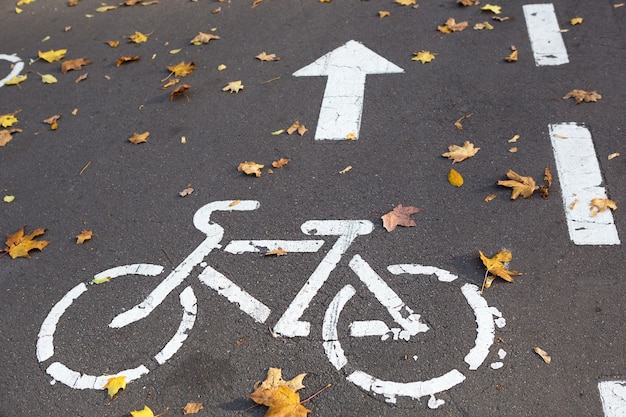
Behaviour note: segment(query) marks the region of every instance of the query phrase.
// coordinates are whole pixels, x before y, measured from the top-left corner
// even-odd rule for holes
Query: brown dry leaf
[[[77,83],[78,83],[88,78],[88,73],[84,73],[82,74],[76,78],[74,82]]]
[[[193,61],[186,63],[182,60],[179,64],[172,66],[168,66],[167,69],[174,75],[178,77],[184,77],[190,74],[196,69],[195,64]]]
[[[17,128],[13,128],[9,129],[4,129],[0,130],[0,147],[1,147],[5,146],[8,142],[12,140],[12,133],[20,133],[24,130]]]
[[[488,193],[488,195],[484,198],[484,202],[489,202],[493,200],[497,197],[497,195],[492,193]]]
[[[275,168],[281,168],[288,164],[290,161],[290,159],[285,158],[281,158],[277,161],[272,162],[272,166]]]
[[[216,40],[221,39],[220,36],[201,32],[200,32],[189,42],[195,45],[207,44],[208,43],[212,40]]]
[[[517,62],[518,60],[518,49],[513,45],[511,45],[511,48],[512,52],[504,58],[505,61],[510,62]]]
[[[241,163],[240,163],[237,168],[239,172],[243,172],[248,175],[255,175],[256,177],[260,177],[264,165],[251,161],[245,161]]]
[[[456,130],[463,130],[463,127],[461,123],[464,120],[466,120],[472,117],[474,113],[470,113],[458,119],[454,122],[454,126],[458,129]]]
[[[128,139],[131,143],[136,144],[147,142],[147,138],[150,134],[147,130],[146,132],[139,134],[135,132],[132,137]]]
[[[237,80],[239,81],[235,81],[229,82],[224,88],[223,86],[222,91],[228,91],[231,93],[237,93],[244,88],[244,85],[243,85],[241,80]]]
[[[174,85],[180,82],[180,79],[175,78],[173,79],[172,79],[163,85],[161,88],[165,90],[166,89],[173,85]]]
[[[461,6],[466,6],[466,7],[480,4],[480,1],[478,0],[457,0],[457,3],[463,5]]]
[[[118,58],[116,62],[116,67],[118,67],[124,63],[135,61],[138,61],[140,58],[140,56],[123,56],[119,58]]]
[[[607,198],[593,198],[590,203],[591,217],[596,217],[600,211],[601,212],[605,211],[608,209],[613,210],[617,210],[617,203],[614,201]]]
[[[417,225],[414,220],[410,218],[410,216],[420,211],[420,209],[412,206],[403,207],[401,203],[392,210],[381,217],[383,223],[383,227],[389,232],[393,231],[398,225],[406,227],[413,227]]]
[[[195,191],[192,187],[187,187],[189,188],[186,188],[180,192],[179,191],[179,196],[184,197],[191,194]]]
[[[551,358],[547,353],[547,352],[537,346],[533,349],[535,353],[536,353],[543,359],[546,364],[550,364],[551,362]]]
[[[55,130],[58,128],[58,124],[57,122],[61,117],[60,113],[56,115],[54,115],[44,120],[43,119],[43,123],[49,124],[51,126],[51,130]]]
[[[458,31],[462,31],[467,28],[468,24],[468,22],[467,21],[459,22],[457,23],[454,18],[450,17],[443,26],[438,26],[437,29],[441,32],[449,34],[450,33]]]
[[[35,241],[36,237],[44,234],[45,230],[40,228],[35,230],[28,235],[24,236],[24,226],[19,230],[12,234],[7,234],[6,245],[8,246],[3,250],[9,253],[12,259],[19,257],[23,257],[30,258],[29,251],[36,249],[40,251],[48,245],[49,241]]]
[[[385,10],[380,10],[382,11],[378,11],[379,18],[381,18],[381,19],[386,17],[390,17],[391,15],[391,13],[390,12]]]
[[[170,101],[173,101],[174,97],[179,96],[185,96],[189,102],[189,97],[187,96],[186,91],[190,88],[190,84],[182,84],[178,86],[170,93],[169,99],[170,97]]]
[[[539,190],[540,195],[545,199],[549,198],[550,191],[552,184],[552,175],[550,170],[548,166],[546,166],[544,172],[544,180],[545,184],[540,187]]]
[[[79,58],[77,59],[70,60],[64,61],[61,65],[61,69],[64,75],[71,70],[81,70],[83,66],[89,65],[93,63],[89,60],[85,58]]]
[[[460,187],[464,184],[464,180],[462,175],[457,171],[454,169],[450,169],[447,176],[448,182],[452,185],[456,187]]]
[[[274,54],[268,54],[265,52],[263,52],[254,57],[262,61],[279,61],[282,59]]]
[[[577,105],[582,102],[596,102],[603,97],[595,91],[588,92],[584,90],[574,89],[565,95],[562,99],[574,98]]]
[[[518,276],[522,273],[512,270],[508,270],[505,264],[512,260],[512,253],[507,250],[502,250],[497,253],[491,258],[487,258],[482,251],[479,250],[480,259],[487,269],[487,273],[490,273],[497,277],[499,277],[509,282],[514,282],[513,276]],[[484,285],[488,288],[490,285]]]
[[[304,125],[299,123],[299,121],[295,121],[287,130],[287,133],[290,135],[297,131],[300,136],[303,136],[308,130]]]
[[[443,153],[442,156],[452,160],[454,164],[455,163],[463,161],[475,155],[481,148],[475,148],[473,144],[469,141],[465,141],[463,146],[453,145],[448,146],[449,152]]]
[[[283,248],[279,247],[275,249],[267,252],[263,255],[267,256],[271,256],[275,255],[276,257],[281,256],[287,255],[288,251],[287,253]]]
[[[76,240],[76,244],[81,244],[88,240],[92,239],[93,233],[92,231],[88,230],[83,230],[80,234],[76,236],[77,242]]]
[[[204,408],[202,403],[194,402],[190,402],[185,405],[185,406],[183,410],[183,414],[186,415],[191,414],[195,414],[197,413]]]
[[[614,159],[615,158],[620,156],[620,153],[618,152],[614,152],[616,153],[612,153],[608,155],[607,159],[610,160]]]
[[[106,44],[112,48],[117,48],[120,44],[120,42],[118,41],[105,41],[105,45]]]
[[[508,170],[506,174],[509,180],[499,180],[496,184],[512,188],[512,193],[510,199],[514,200],[521,195],[523,198],[527,198],[531,197],[535,190],[539,188],[536,184],[533,178],[528,176],[525,177],[518,174],[512,170]]]

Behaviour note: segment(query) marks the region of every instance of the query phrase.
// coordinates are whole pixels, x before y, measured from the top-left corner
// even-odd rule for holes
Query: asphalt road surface
[[[538,6],[530,2],[506,1],[499,14],[447,0],[405,6],[389,1],[259,1],[170,0],[100,11],[101,1],[38,0],[27,5],[5,0],[1,6],[0,77],[18,84],[0,87],[0,115],[6,115],[0,158],[0,234],[45,229],[46,248],[30,251],[31,258],[0,258],[0,416],[125,416],[148,405],[156,414],[179,415],[187,402],[203,402],[199,416],[262,416],[266,409],[247,398],[271,367],[281,368],[285,380],[306,372],[301,400],[332,384],[305,404],[314,416],[626,416],[626,379],[624,242],[626,223],[621,206],[626,200],[625,61],[626,7],[617,0],[586,2],[557,0]],[[510,169],[543,185],[546,165],[553,176],[549,197],[511,198],[511,189],[497,184]],[[499,278],[481,293],[485,271],[478,250],[490,258],[503,249],[513,254],[507,268],[523,273],[511,284]],[[411,216],[417,226],[384,230],[381,217],[399,204],[421,209]],[[440,154],[467,141],[480,149],[474,156],[455,164]],[[120,373],[129,383],[111,400],[102,385]],[[237,171],[244,160],[265,165],[259,177]],[[562,98],[575,89],[602,96],[588,102]],[[38,52],[67,50],[61,60],[50,63],[38,58]],[[195,70],[182,78],[166,68],[181,63],[195,65]],[[592,198],[616,203],[592,218]],[[450,167],[461,173],[465,183],[457,188],[447,181]],[[61,62],[83,58],[91,64],[64,70]],[[200,32],[220,37],[198,45],[190,43]],[[435,56],[429,63],[412,60],[422,50]],[[297,121],[309,131],[282,133]],[[86,229],[94,235],[79,245],[75,237]],[[128,42],[135,31],[147,36],[145,43]],[[147,132],[147,142],[134,144],[128,138]],[[276,55],[270,62],[255,57],[263,52]],[[281,168],[270,166],[282,157],[290,162]],[[264,256],[279,246],[287,255]],[[42,75],[53,75],[58,82],[42,83]],[[462,31],[447,19],[469,23]],[[59,114],[55,127],[42,121]],[[534,347],[552,357],[548,365]],[[516,49],[517,62],[504,60]],[[493,27],[480,30],[474,25],[485,22]],[[447,22],[453,33],[437,30]],[[243,88],[224,89],[239,80]],[[116,64],[123,56],[139,59]],[[162,89],[173,78],[181,82]]]

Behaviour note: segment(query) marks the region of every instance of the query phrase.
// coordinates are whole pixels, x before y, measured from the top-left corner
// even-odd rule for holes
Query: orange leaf
[[[183,414],[185,415],[198,413],[199,411],[203,409],[203,404],[201,403],[194,402],[190,402],[188,403],[187,403],[183,410]]]
[[[83,230],[80,234],[76,236],[77,239],[76,244],[81,244],[88,240],[89,240],[92,238],[93,232],[89,230]]]
[[[131,143],[136,144],[147,142],[147,137],[148,137],[150,133],[149,132],[145,132],[141,134],[139,134],[135,132],[132,137],[128,139]]]
[[[7,237],[6,243],[8,247],[4,249],[14,259],[18,257],[23,257],[30,258],[29,251],[36,249],[41,250],[47,246],[50,243],[46,241],[38,241],[34,240],[36,237],[44,234],[45,230],[40,228],[33,231],[31,234],[24,236],[24,229],[23,227],[13,234],[8,234]]]
[[[507,250],[502,250],[497,253],[491,258],[487,258],[482,251],[479,251],[480,258],[482,262],[487,269],[487,273],[488,272],[509,282],[514,282],[513,276],[517,276],[522,274],[518,271],[508,270],[505,264],[512,260],[512,253]]]
[[[286,165],[290,162],[290,159],[285,158],[281,158],[277,161],[272,162],[272,166],[275,168],[280,168]]]

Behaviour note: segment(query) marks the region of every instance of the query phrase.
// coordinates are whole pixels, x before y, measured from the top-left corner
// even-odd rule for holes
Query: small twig
[[[161,247],[162,250],[165,254],[170,262],[171,263],[173,264],[174,263],[170,255],[165,248]]]
[[[301,401],[300,404],[303,404],[309,401],[315,397],[320,394],[327,389],[331,387],[331,384],[327,384],[327,385],[306,399]]]
[[[259,84],[266,84],[281,79],[281,77],[279,76],[262,82]]]
[[[247,412],[248,412],[253,409],[260,405],[261,404],[256,404],[255,402],[255,404],[249,407],[244,411]]]
[[[6,251],[3,251],[4,252],[0,255],[0,259],[1,258],[5,256],[10,252]]]
[[[90,166],[91,162],[90,160],[82,169],[79,174],[79,176],[82,175],[83,172]]]
[[[482,285],[480,292],[480,295],[482,295],[484,290],[487,278],[489,272],[488,269],[485,273]]]

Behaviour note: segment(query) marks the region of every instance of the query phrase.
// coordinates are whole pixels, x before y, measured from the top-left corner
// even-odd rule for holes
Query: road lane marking
[[[0,87],[4,86],[5,81],[11,80],[13,77],[17,76],[21,72],[24,67],[23,61],[15,54],[11,55],[0,54],[0,60],[5,60],[14,63],[13,67],[10,73],[4,78],[0,80]]]
[[[363,103],[366,75],[371,74],[404,73],[404,70],[357,42],[352,40],[342,46],[326,54],[310,64],[292,74],[297,77],[306,76],[327,76],[328,78],[322,102],[315,136],[315,140],[346,140],[348,135],[354,134],[354,139],[358,139],[362,115]]]
[[[598,383],[598,387],[602,402],[603,410],[605,417],[622,417],[626,416],[626,381],[606,381]]]
[[[549,124],[549,132],[561,188],[566,218],[570,238],[576,245],[619,245],[620,241],[614,222],[611,210],[602,211],[592,218],[589,204],[593,198],[607,198],[606,189],[601,185],[602,179],[600,168],[592,140],[591,134],[588,129],[575,123]]]
[[[569,62],[567,51],[560,31],[553,4],[548,3],[546,4],[532,4],[524,5],[523,9],[532,50],[533,50],[534,58],[537,66],[561,65]]]

